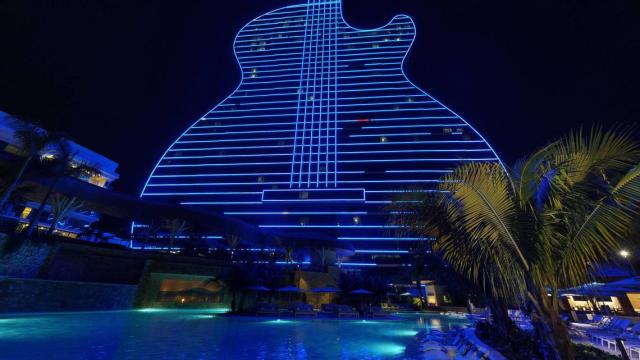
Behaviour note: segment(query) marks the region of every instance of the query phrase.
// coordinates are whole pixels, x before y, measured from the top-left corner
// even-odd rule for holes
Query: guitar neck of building
[[[299,98],[297,103],[296,124],[291,173],[291,189],[334,188],[338,187],[338,156],[338,99],[339,41],[342,22],[340,1],[310,1],[306,10],[299,88]]]

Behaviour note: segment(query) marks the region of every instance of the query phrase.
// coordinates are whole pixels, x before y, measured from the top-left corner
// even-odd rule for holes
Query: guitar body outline
[[[307,4],[290,5],[270,11],[251,20],[238,31],[233,43],[233,52],[241,74],[240,82],[231,93],[186,129],[166,150],[153,169],[142,190],[141,196],[163,197],[170,201],[239,216],[260,227],[294,229],[304,226],[312,228],[316,220],[269,218],[268,215],[321,215],[315,228],[326,225],[339,238],[352,238],[343,234],[341,222],[347,219],[362,224],[360,216],[367,216],[374,229],[384,229],[382,212],[373,208],[387,203],[396,189],[408,185],[431,186],[440,176],[459,164],[468,161],[501,161],[484,137],[464,119],[416,85],[407,77],[404,67],[417,35],[415,23],[407,14],[394,15],[385,25],[371,29],[360,29],[352,26],[343,18],[341,1],[311,1]],[[313,116],[301,116],[301,108],[308,111],[313,106]],[[367,231],[365,238],[378,238],[380,234]],[[312,127],[300,131],[303,123]],[[320,117],[315,116],[316,108],[320,109]],[[304,27],[304,44],[300,46]]]

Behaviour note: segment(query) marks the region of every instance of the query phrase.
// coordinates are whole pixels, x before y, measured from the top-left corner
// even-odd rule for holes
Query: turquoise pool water
[[[132,311],[15,315],[0,315],[0,359],[9,360],[43,359],[47,360],[108,359],[286,359],[404,359],[404,348],[419,330],[444,330],[465,325],[467,321],[439,315],[421,314],[405,314],[394,320],[300,319],[221,316],[214,311],[198,310],[188,311],[184,310]]]

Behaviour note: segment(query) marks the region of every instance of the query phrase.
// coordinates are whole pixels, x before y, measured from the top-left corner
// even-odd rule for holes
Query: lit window
[[[299,199],[308,199],[309,197],[309,193],[305,191],[299,193]]]
[[[32,208],[30,207],[25,207],[22,212],[20,216],[20,218],[25,219],[29,216],[32,210]]]
[[[259,183],[263,183],[264,182],[264,178],[265,177],[261,176],[257,178],[257,182]]]
[[[20,155],[22,154],[22,150],[20,148],[10,144],[7,144],[4,149],[4,151],[15,155]]]
[[[106,186],[107,179],[103,176],[100,174],[93,174],[89,177],[88,182],[90,183],[97,186],[104,187]]]
[[[360,217],[356,216],[354,216],[353,219],[354,224],[360,224]]]
[[[408,102],[414,102],[414,99],[410,97],[405,100]]]
[[[452,132],[452,129],[450,128],[443,128],[443,133],[448,134]]]
[[[386,143],[387,141],[387,137],[382,136],[382,137],[379,138],[379,141],[382,143]]]

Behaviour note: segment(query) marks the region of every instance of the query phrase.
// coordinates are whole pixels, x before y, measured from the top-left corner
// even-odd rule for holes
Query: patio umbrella
[[[272,290],[264,286],[260,285],[255,285],[257,286],[253,286],[247,287],[248,290],[257,291],[268,291]]]
[[[363,301],[363,295],[373,295],[374,293],[370,291],[365,289],[360,288],[350,292],[350,294],[357,295],[358,297],[358,301],[361,305]]]
[[[370,291],[365,289],[359,288],[361,289],[354,290],[350,292],[350,294],[367,295],[371,295],[374,293]]]
[[[278,288],[277,291],[280,292],[290,292],[288,293],[295,292],[300,292],[301,290],[301,289],[295,286],[285,286],[287,287]]]
[[[311,292],[318,293],[335,293],[340,292],[340,290],[333,287],[322,287],[320,288],[315,288],[311,289]]]

